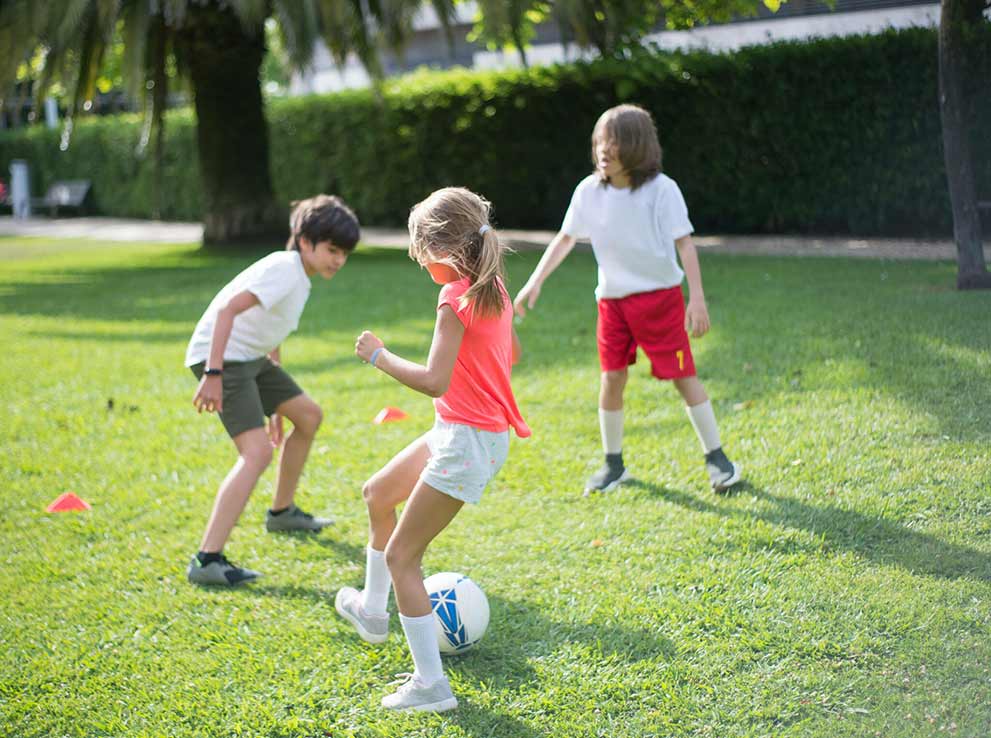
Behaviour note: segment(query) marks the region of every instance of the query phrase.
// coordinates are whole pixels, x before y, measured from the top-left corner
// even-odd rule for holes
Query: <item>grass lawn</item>
[[[468,572],[486,591],[493,611],[489,632],[477,650],[445,663],[461,708],[445,716],[384,714],[377,705],[394,673],[412,669],[397,620],[384,647],[363,644],[332,609],[339,585],[361,585],[366,526],[360,483],[432,422],[432,404],[353,358],[354,337],[371,328],[399,353],[422,360],[430,341],[437,288],[400,251],[361,249],[330,284],[317,278],[300,329],[283,347],[285,365],[325,410],[326,419],[300,487],[303,507],[337,516],[337,525],[318,536],[271,536],[262,528],[274,473],[267,472],[226,549],[232,559],[266,573],[260,583],[230,592],[187,585],[183,570],[200,537],[218,483],[234,459],[219,421],[191,409],[194,379],[181,365],[189,333],[214,292],[258,254],[209,257],[188,246],[6,239],[0,239],[0,405],[4,408],[0,462],[0,736],[491,736],[510,738],[590,736],[988,736],[991,719],[991,294],[954,292],[954,264],[702,256],[713,331],[694,345],[701,376],[714,402],[728,453],[744,465],[747,483],[730,497],[708,492],[700,450],[673,388],[651,380],[641,359],[628,384],[626,458],[637,480],[610,495],[581,499],[581,483],[599,462],[593,258],[576,253],[550,279],[537,310],[519,327],[526,353],[513,382],[534,438],[514,442],[509,461],[478,507],[466,508],[427,553],[426,570]],[[92,503],[91,512],[49,516],[44,505],[68,489]],[[510,258],[510,283],[519,287],[538,257],[530,252]],[[411,419],[382,427],[369,422],[385,404],[404,408]]]

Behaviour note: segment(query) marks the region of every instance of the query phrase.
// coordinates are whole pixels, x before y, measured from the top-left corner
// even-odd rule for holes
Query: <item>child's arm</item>
[[[542,284],[560,264],[572,250],[576,242],[575,238],[560,231],[548,246],[534,271],[524,286],[517,295],[514,301],[514,309],[520,317],[524,317],[527,309],[532,309],[540,295]]]
[[[710,321],[706,306],[702,283],[701,273],[696,248],[689,234],[676,240],[675,244],[689,285],[689,300],[686,309],[686,330],[690,332],[693,337],[698,338],[704,335],[710,328]]]
[[[237,315],[258,304],[260,300],[250,291],[244,291],[233,296],[224,307],[219,310],[216,316],[206,368],[215,369],[223,369],[223,358],[233,325],[234,319]],[[200,413],[204,410],[222,412],[222,402],[223,392],[221,376],[203,374],[193,399],[193,404]]]
[[[372,355],[377,349],[381,349],[375,357],[374,366],[408,387],[432,397],[440,397],[447,391],[464,334],[464,326],[450,306],[444,304],[438,311],[434,334],[426,366],[403,359],[384,348],[384,343],[371,332],[365,331],[358,337],[355,350],[357,355],[366,362],[372,362]]]

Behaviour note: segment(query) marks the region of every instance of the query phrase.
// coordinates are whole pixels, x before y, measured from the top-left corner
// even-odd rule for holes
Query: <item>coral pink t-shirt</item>
[[[521,416],[511,388],[512,342],[512,328],[513,312],[508,294],[500,281],[499,286],[504,298],[504,307],[500,315],[482,318],[474,316],[474,306],[470,304],[462,308],[459,299],[470,287],[468,277],[443,286],[438,299],[438,310],[448,304],[466,328],[448,389],[442,396],[434,400],[435,411],[443,422],[462,424],[492,432],[504,432],[511,426],[519,437],[528,437],[532,432]]]

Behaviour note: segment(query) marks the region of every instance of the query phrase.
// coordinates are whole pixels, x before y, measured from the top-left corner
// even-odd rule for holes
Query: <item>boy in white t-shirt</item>
[[[313,440],[322,419],[322,410],[280,366],[279,348],[284,339],[296,329],[311,288],[310,278],[316,273],[329,280],[342,268],[359,239],[359,224],[353,212],[336,196],[318,195],[296,203],[289,220],[291,233],[285,251],[272,253],[241,272],[215,296],[198,323],[187,349],[185,363],[200,381],[192,402],[199,411],[217,411],[238,452],[238,459],[218,490],[213,510],[198,551],[187,567],[187,577],[192,583],[230,586],[255,579],[261,574],[229,563],[222,550],[259,477],[271,462],[274,447],[281,449],[273,504],[266,516],[267,531],[320,530],[333,521],[307,514],[294,504],[296,487]],[[282,421],[285,416],[294,427],[284,435]]]
[[[651,114],[636,105],[622,105],[606,111],[597,122],[592,135],[592,158],[597,170],[578,184],[561,228],[513,303],[520,317],[534,307],[544,281],[568,255],[579,238],[589,238],[598,264],[598,311],[597,340],[602,371],[599,408],[600,428],[606,463],[586,482],[585,493],[610,490],[629,478],[622,457],[623,431],[623,393],[638,345],[651,361],[653,377],[672,380],[685,402],[688,415],[702,445],[712,488],[719,493],[740,480],[740,470],[724,454],[712,406],[696,374],[687,331],[697,338],[707,332],[710,324],[704,297],[698,258],[690,235],[694,230],[682,195],[676,183],[661,172],[661,151]],[[691,296],[686,309],[680,284],[687,274]]]

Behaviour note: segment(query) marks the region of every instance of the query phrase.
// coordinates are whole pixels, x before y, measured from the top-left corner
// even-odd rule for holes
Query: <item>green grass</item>
[[[490,597],[492,624],[479,649],[446,663],[462,707],[450,716],[386,715],[376,706],[393,674],[411,667],[398,627],[383,648],[364,645],[333,612],[335,588],[361,582],[366,525],[360,483],[432,422],[431,403],[354,359],[356,333],[371,328],[401,354],[423,358],[430,339],[437,288],[399,251],[361,250],[331,284],[317,280],[299,332],[284,345],[284,362],[325,411],[326,420],[300,487],[304,506],[338,516],[338,525],[319,536],[272,537],[262,530],[273,474],[266,473],[227,549],[233,558],[267,573],[261,583],[235,591],[204,590],[185,583],[184,566],[199,540],[217,485],[234,459],[219,421],[192,411],[193,377],[181,366],[186,342],[199,313],[220,286],[257,255],[211,257],[186,246],[0,239],[0,407],[4,408],[0,449],[0,736],[555,736],[986,736],[991,722],[991,357],[991,294],[954,292],[952,264],[703,256],[713,331],[694,346],[701,377],[714,401],[728,452],[745,465],[747,484],[731,497],[708,492],[699,449],[673,388],[650,380],[642,359],[628,384],[626,457],[639,481],[607,496],[583,500],[580,484],[599,459],[593,262],[588,254],[573,255],[547,284],[539,308],[519,327],[526,353],[513,382],[534,438],[514,442],[509,461],[478,507],[467,508],[427,553],[426,569],[469,572]],[[47,515],[43,506],[68,489],[93,503],[89,513]],[[385,404],[403,407],[411,419],[380,428],[369,421]],[[510,259],[511,283],[520,285],[538,256],[524,253]]]

